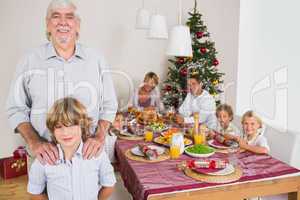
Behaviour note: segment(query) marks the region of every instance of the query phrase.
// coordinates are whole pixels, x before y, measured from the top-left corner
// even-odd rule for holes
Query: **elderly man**
[[[109,126],[110,122],[114,119],[117,108],[117,103],[112,80],[108,69],[102,57],[95,51],[85,47],[76,42],[79,36],[80,24],[80,18],[76,12],[76,8],[74,4],[67,0],[53,0],[48,7],[46,19],[47,31],[47,37],[50,42],[39,47],[33,50],[25,56],[17,66],[16,73],[9,95],[7,102],[7,110],[9,121],[13,129],[21,134],[27,143],[32,154],[43,163],[54,164],[58,157],[58,150],[51,142],[51,138],[46,126],[46,114],[48,110],[56,100],[68,96],[74,97],[81,101],[86,107],[90,115],[94,120],[92,133],[95,133],[85,143],[83,149],[83,154],[85,159],[89,159],[99,154],[103,146],[106,132]]]

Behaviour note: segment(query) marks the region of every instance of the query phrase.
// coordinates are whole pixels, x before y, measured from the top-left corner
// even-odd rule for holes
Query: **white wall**
[[[128,74],[136,86],[141,81],[145,72],[152,70],[158,73],[162,80],[166,77],[168,63],[164,52],[166,47],[166,40],[150,40],[146,39],[146,32],[134,29],[136,10],[141,7],[141,0],[128,0],[126,1],[114,0],[107,1],[103,0],[94,0],[82,1],[76,0],[82,19],[80,41],[87,45],[101,49],[114,70],[120,70]],[[9,129],[4,111],[5,100],[8,92],[9,84],[14,72],[16,64],[25,51],[33,47],[35,47],[45,42],[45,30],[44,19],[45,13],[49,0],[1,0],[0,3],[0,61],[1,65],[0,70],[0,128],[1,132],[0,139],[0,157],[11,155],[12,150],[23,141]],[[212,38],[216,43],[216,47],[219,53],[219,59],[221,63],[218,67],[226,73],[225,81],[228,83],[234,81],[236,77],[237,55],[238,50],[239,0],[198,0],[198,5]],[[176,25],[177,15],[177,1],[171,0],[146,0],[146,8],[154,12],[156,10],[160,13],[166,16],[169,27]],[[119,76],[114,76],[117,92],[120,100],[126,101],[128,93],[126,79]],[[226,100],[233,105],[235,104],[235,87],[229,87],[226,93]],[[193,0],[184,0],[183,5],[184,21],[188,18],[187,11],[193,7]]]
[[[264,121],[274,127],[285,131],[300,132],[298,115],[300,98],[299,87],[300,82],[299,75],[300,71],[299,64],[300,27],[296,21],[300,16],[298,9],[300,6],[300,2],[296,0],[289,0],[285,1],[279,0],[241,0],[240,17],[239,56],[237,90],[237,110],[238,114],[242,114],[246,109],[253,109],[262,117]]]

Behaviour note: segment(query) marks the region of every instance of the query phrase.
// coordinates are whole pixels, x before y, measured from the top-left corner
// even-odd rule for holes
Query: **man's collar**
[[[54,57],[59,57],[56,52],[54,47],[52,43],[51,42],[47,44],[46,53],[46,58],[45,56],[46,60],[47,60]],[[84,59],[86,58],[86,55],[83,50],[81,45],[77,43],[76,42],[75,51],[74,55],[79,58]]]

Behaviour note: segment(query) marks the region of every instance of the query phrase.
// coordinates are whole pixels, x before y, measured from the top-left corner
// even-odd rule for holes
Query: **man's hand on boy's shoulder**
[[[110,122],[106,120],[99,120],[97,130],[94,136],[93,137],[89,137],[85,142],[83,148],[83,155],[84,159],[91,159],[91,158],[99,156],[103,148],[105,141],[105,137],[107,132],[110,125]]]
[[[38,141],[30,145],[30,149],[35,157],[44,165],[47,163],[51,165],[54,165],[56,162],[58,158],[58,150],[56,146],[52,143],[44,141]]]
[[[102,136],[103,137],[97,136],[93,137],[89,137],[85,142],[83,148],[83,155],[84,159],[90,159],[94,157],[97,157],[100,153],[104,144],[105,136],[105,134],[101,134]]]

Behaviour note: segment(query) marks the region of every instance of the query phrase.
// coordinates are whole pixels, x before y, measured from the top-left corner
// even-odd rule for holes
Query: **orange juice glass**
[[[146,142],[151,142],[153,139],[153,132],[151,131],[146,131],[144,135],[144,138]]]
[[[173,145],[171,146],[170,147],[170,155],[171,159],[175,159],[179,158],[180,154],[180,147],[177,145]]]
[[[203,135],[201,134],[194,134],[193,138],[194,136],[194,144],[202,144],[204,142],[203,137]]]

